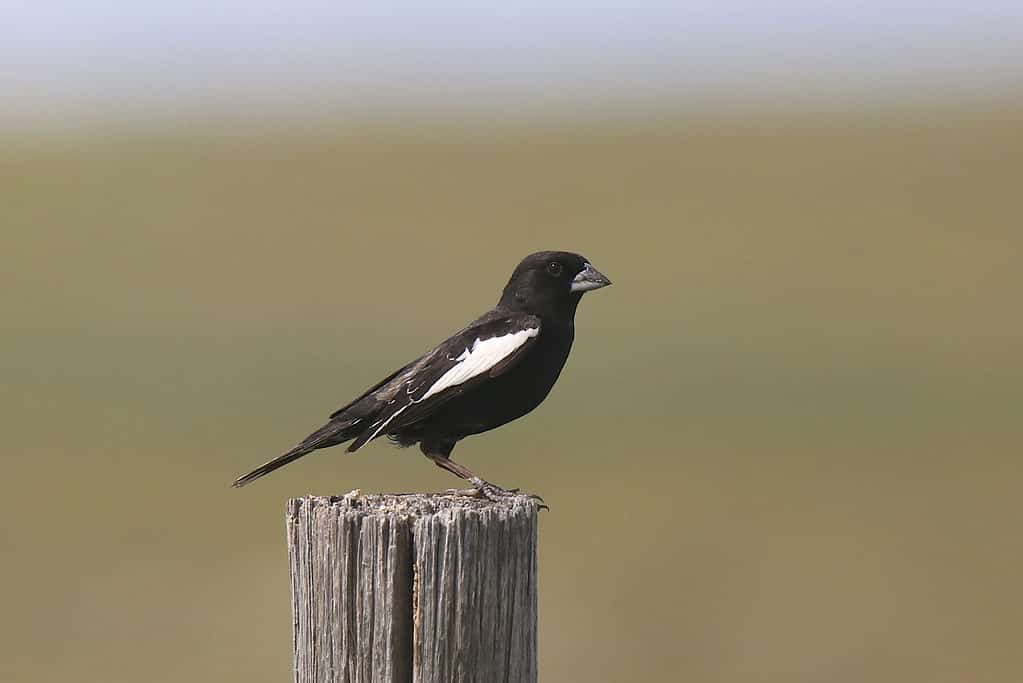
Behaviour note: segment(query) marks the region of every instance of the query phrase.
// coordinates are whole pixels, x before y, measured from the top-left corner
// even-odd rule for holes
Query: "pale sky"
[[[708,94],[837,91],[847,88],[897,97],[909,91],[925,94],[960,85],[981,92],[1018,88],[1023,82],[1023,2],[838,2],[798,0],[735,0],[662,3],[546,2],[501,2],[482,10],[478,4],[447,2],[303,2],[152,0],[132,3],[77,0],[51,2],[5,2],[0,17],[0,117],[31,114],[40,110],[168,109],[239,103],[398,101],[418,98],[451,104],[569,96],[698,98]]]

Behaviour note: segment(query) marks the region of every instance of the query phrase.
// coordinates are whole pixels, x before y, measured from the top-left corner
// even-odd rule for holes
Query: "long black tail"
[[[322,427],[308,436],[300,443],[290,450],[233,481],[233,487],[241,487],[317,449],[335,445],[346,442],[355,436],[345,433],[360,420],[348,419],[344,420],[332,420]]]

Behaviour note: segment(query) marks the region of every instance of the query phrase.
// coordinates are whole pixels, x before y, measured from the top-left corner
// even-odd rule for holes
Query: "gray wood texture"
[[[444,682],[527,683],[537,681],[537,502],[523,495],[496,502],[469,497],[438,494],[362,495],[357,490],[342,497],[307,497],[288,501],[287,528],[292,585],[295,679],[297,683]]]

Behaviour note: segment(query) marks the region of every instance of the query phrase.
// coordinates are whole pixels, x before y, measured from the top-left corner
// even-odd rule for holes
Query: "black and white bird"
[[[469,482],[479,494],[490,498],[508,493],[450,458],[453,448],[460,439],[499,427],[532,411],[545,399],[558,378],[570,352],[574,337],[574,316],[583,293],[612,284],[583,257],[569,252],[549,251],[530,254],[516,267],[495,307],[422,356],[399,369],[329,416],[329,421],[290,450],[233,482],[238,488],[317,449],[351,442],[347,449],[351,453],[382,435],[401,446],[419,444],[422,452],[439,466]]]

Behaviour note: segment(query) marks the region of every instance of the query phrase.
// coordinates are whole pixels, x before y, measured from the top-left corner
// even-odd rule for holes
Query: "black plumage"
[[[234,481],[234,486],[242,486],[314,450],[351,442],[347,449],[351,453],[381,435],[404,447],[419,443],[423,453],[441,467],[470,482],[480,492],[491,497],[505,491],[479,477],[449,457],[455,445],[461,438],[493,429],[528,413],[543,401],[555,383],[574,343],[574,314],[584,292],[611,284],[578,253],[550,251],[529,255],[515,268],[497,306],[427,353],[393,373],[330,416],[330,420],[289,451]]]

